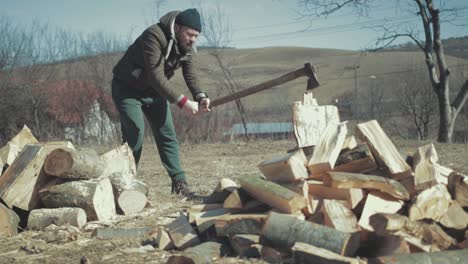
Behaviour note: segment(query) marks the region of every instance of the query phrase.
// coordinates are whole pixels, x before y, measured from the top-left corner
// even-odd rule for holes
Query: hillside
[[[445,53],[450,56],[468,59],[468,36],[464,36],[462,37],[458,37],[450,38],[442,40],[443,45]],[[406,51],[418,51],[420,50],[413,42],[409,42],[402,45],[398,45],[390,48],[387,50]]]

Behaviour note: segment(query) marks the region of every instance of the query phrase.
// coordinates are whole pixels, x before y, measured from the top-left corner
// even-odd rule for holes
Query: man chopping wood
[[[195,72],[194,57],[196,51],[195,42],[202,30],[202,26],[199,12],[195,9],[188,9],[181,12],[177,11],[170,12],[163,16],[158,23],[151,26],[142,33],[128,49],[113,70],[114,77],[112,81],[112,96],[120,115],[121,126],[123,141],[127,143],[132,147],[137,166],[141,156],[144,134],[144,117],[145,115],[152,129],[162,163],[172,180],[172,193],[189,197],[190,193],[185,173],[180,164],[179,155],[179,148],[174,127],[169,103],[176,104],[179,108],[190,116],[194,117],[200,112],[210,112],[210,100],[206,93],[202,92]],[[182,94],[177,93],[173,83],[169,81],[174,74],[174,70],[181,68],[187,86],[192,96],[193,100]]]

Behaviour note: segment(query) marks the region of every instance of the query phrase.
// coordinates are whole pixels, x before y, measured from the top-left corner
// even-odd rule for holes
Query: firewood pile
[[[432,144],[419,147],[412,156],[403,157],[386,134],[375,120],[358,124],[355,128],[355,136],[348,135],[347,122],[340,122],[336,106],[318,106],[311,93],[304,95],[304,100],[293,104],[293,119],[298,147],[279,157],[264,161],[258,165],[259,173],[251,175],[243,175],[234,179],[223,178],[211,195],[205,198],[202,204],[193,205],[167,226],[157,228],[153,237],[156,245],[163,250],[176,250],[167,263],[205,263],[228,254],[244,258],[258,258],[275,263],[466,263],[468,256],[468,213],[468,182],[467,177],[439,164],[436,150]]]
[[[17,227],[20,220],[18,216],[12,209],[16,208],[29,212],[27,228],[41,230],[52,224],[58,225],[67,224],[81,228],[89,221],[104,221],[111,220],[117,213],[126,214],[138,213],[144,209],[147,203],[148,188],[146,184],[136,179],[136,168],[131,149],[126,143],[99,156],[95,150],[89,149],[76,149],[71,142],[39,142],[26,126],[0,150],[1,168],[6,168],[0,178],[0,198],[4,204],[0,203],[0,234],[13,235],[17,234]]]

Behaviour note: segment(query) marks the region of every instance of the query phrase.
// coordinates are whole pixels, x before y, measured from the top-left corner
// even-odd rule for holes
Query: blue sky
[[[231,25],[232,39],[231,45],[240,48],[264,47],[273,46],[295,46],[357,50],[370,47],[379,34],[373,29],[366,27],[370,25],[382,25],[385,19],[393,21],[402,21],[415,24],[420,29],[420,22],[417,17],[413,16],[405,11],[412,0],[400,0],[400,9],[390,4],[396,0],[386,1],[381,1],[370,18],[358,18],[347,11],[321,19],[306,19],[300,18],[298,0],[203,0],[204,7],[209,9],[219,2],[227,21]],[[129,36],[133,38],[158,18],[153,0],[0,0],[0,15],[6,15],[14,21],[26,25],[34,21],[47,22],[52,26],[60,27],[72,31],[85,33],[99,31],[114,33],[120,36]],[[456,20],[457,24],[465,24],[465,26],[455,26],[444,22],[442,30],[443,38],[468,35],[468,9],[462,11],[463,17]],[[174,10],[182,10],[192,6],[192,0],[170,0],[161,8],[161,14]],[[449,0],[450,7],[468,7],[466,0]]]

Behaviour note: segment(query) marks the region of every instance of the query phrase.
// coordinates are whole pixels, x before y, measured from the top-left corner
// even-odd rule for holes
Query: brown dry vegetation
[[[56,230],[42,232],[26,231],[13,238],[0,238],[0,263],[79,263],[81,257],[85,256],[93,263],[164,263],[173,252],[155,250],[154,252],[136,253],[131,251],[139,248],[142,243],[142,239],[129,239],[99,240],[91,238],[89,231],[72,237]],[[230,177],[235,179],[238,175],[258,171],[256,165],[264,160],[284,153],[295,146],[295,142],[291,140],[277,141],[256,140],[248,142],[235,142],[227,144],[181,144],[181,157],[183,165],[186,170],[189,182],[193,190],[202,195],[208,194],[222,177]],[[182,211],[197,201],[185,201],[170,194],[170,180],[160,162],[154,144],[147,139],[138,177],[147,183],[150,188],[149,198],[153,204],[153,208],[147,208],[142,214],[131,217],[123,217],[115,225],[119,227],[136,227],[164,225],[171,221]],[[439,156],[441,164],[458,170],[464,174],[468,174],[468,144],[440,144],[436,143],[435,146]],[[413,154],[417,147],[430,142],[405,141],[396,140],[395,144],[404,153]],[[241,260],[237,258],[223,258],[215,263],[264,263],[259,260]]]

